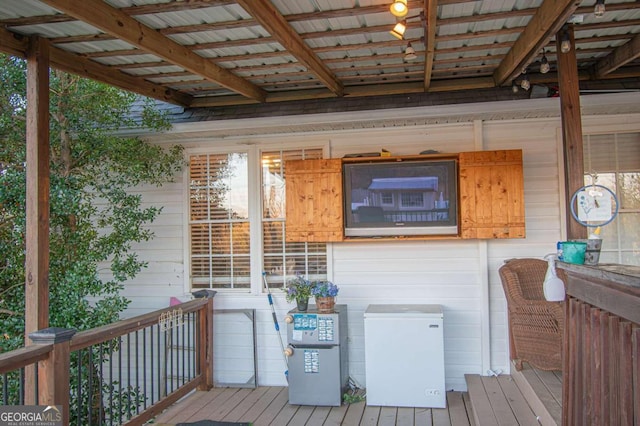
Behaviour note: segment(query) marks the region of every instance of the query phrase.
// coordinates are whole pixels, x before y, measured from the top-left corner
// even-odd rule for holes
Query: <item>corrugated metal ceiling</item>
[[[572,14],[582,19],[573,26],[578,68],[582,79],[625,79],[637,82],[640,75],[640,1],[606,0],[607,13],[599,19],[593,15],[594,0],[575,2],[564,0],[438,0],[410,1],[404,40],[399,40],[388,33],[397,20],[389,11],[390,0],[241,0],[237,1],[213,0],[154,1],[104,0],[3,0],[0,14],[2,50],[16,55],[26,48],[26,42],[15,35],[39,35],[52,42],[54,66],[100,76],[106,82],[174,103],[189,106],[226,105],[326,97],[363,96],[431,91],[464,90],[510,84],[521,79],[522,65],[528,65],[527,72],[533,83],[555,85],[557,80],[555,34]],[[543,47],[551,65],[551,73],[541,74],[538,69]],[[417,59],[405,61],[404,52],[409,42],[416,51]],[[435,32],[429,30],[429,9],[436,5]],[[63,52],[71,52],[76,63],[72,66]],[[427,45],[433,45],[433,52],[427,52]]]

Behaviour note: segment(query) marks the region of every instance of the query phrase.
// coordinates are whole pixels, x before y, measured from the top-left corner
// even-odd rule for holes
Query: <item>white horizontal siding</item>
[[[497,270],[504,260],[513,257],[541,257],[555,250],[555,244],[563,234],[563,195],[558,156],[560,119],[534,119],[513,121],[497,121],[355,131],[326,132],[302,137],[298,134],[257,137],[230,140],[190,139],[184,146],[200,149],[243,149],[248,145],[268,145],[270,149],[283,147],[328,146],[330,157],[340,157],[349,153],[378,151],[384,147],[394,155],[416,154],[428,149],[451,153],[481,149],[522,149],[524,154],[526,238],[513,240],[489,240],[485,251],[477,241],[383,241],[335,243],[329,246],[329,277],[340,286],[339,303],[347,304],[349,311],[349,374],[359,383],[365,386],[363,312],[372,303],[435,303],[444,306],[445,368],[447,389],[465,390],[465,373],[487,374],[483,369],[483,347],[490,345],[490,369],[507,373],[509,364],[505,301]],[[166,205],[164,212],[152,228],[158,237],[154,241],[136,246],[137,255],[149,262],[149,267],[127,285],[125,293],[132,301],[127,317],[169,305],[169,297],[189,298],[185,294],[184,183],[179,179],[165,189],[149,188],[144,194],[144,203]],[[259,385],[285,385],[286,367],[266,296],[257,293],[257,286],[252,293],[218,293],[214,299],[215,309],[256,309],[258,380]],[[274,289],[274,301],[283,339],[286,343],[284,316],[293,306],[285,301],[282,292]],[[597,119],[610,128],[630,126],[631,117],[609,117]],[[231,333],[219,333],[214,337],[216,345],[233,347],[236,337]],[[483,322],[488,311],[490,324],[490,342],[483,342]],[[489,306],[483,306],[483,283],[488,282]],[[254,277],[254,286],[261,278]]]

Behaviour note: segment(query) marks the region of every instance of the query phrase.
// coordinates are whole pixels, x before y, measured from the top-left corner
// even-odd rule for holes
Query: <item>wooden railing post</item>
[[[199,314],[199,342],[201,343],[199,349],[199,357],[200,373],[203,375],[204,379],[198,387],[198,390],[210,390],[213,386],[214,382],[213,375],[213,299],[216,293],[214,290],[200,290],[192,293],[196,298],[206,297],[208,300],[205,310]]]
[[[53,345],[53,349],[47,359],[38,362],[38,405],[58,405],[62,406],[62,413],[63,425],[68,425],[70,416],[69,409],[70,393],[70,340],[76,332],[75,330],[55,327],[51,327],[30,333],[29,336],[34,345]]]

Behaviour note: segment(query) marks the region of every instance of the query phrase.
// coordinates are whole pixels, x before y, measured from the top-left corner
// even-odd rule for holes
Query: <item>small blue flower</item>
[[[296,277],[291,279],[286,282],[286,287],[282,289],[286,292],[286,300],[289,302],[301,300],[301,301],[306,300],[312,295],[312,283],[308,280],[301,276]]]
[[[313,283],[313,287],[312,294],[316,297],[333,297],[337,296],[339,290],[336,285],[329,281],[317,281]]]

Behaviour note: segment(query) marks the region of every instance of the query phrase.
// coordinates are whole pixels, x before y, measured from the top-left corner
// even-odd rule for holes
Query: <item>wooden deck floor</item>
[[[551,426],[561,425],[562,411],[562,374],[558,371],[546,371],[538,370],[525,363],[523,370],[519,372],[513,367],[511,376],[483,377],[476,375],[467,375],[466,380],[476,422],[484,426],[512,425]]]
[[[447,408],[439,409],[367,406],[365,402],[346,404],[339,407],[303,406],[288,404],[288,389],[284,387],[259,387],[254,389],[238,388],[215,388],[207,392],[195,392],[156,417],[152,423],[156,426],[172,426],[177,424],[209,420],[232,422],[251,422],[255,426],[273,426],[368,425],[384,426],[388,425],[409,426],[420,425],[441,426],[519,426],[556,426],[561,424],[561,400],[562,378],[561,373],[536,370],[525,364],[525,368],[520,372],[513,370],[512,376],[484,377],[477,375],[466,375],[469,392],[447,392]]]
[[[301,406],[288,404],[288,389],[284,387],[259,387],[254,389],[222,388],[215,388],[208,392],[196,392],[158,416],[154,421],[155,426],[166,426],[206,419],[231,422],[251,422],[254,426],[281,425],[293,426],[302,425],[308,426],[333,425],[374,425],[383,426],[387,425],[410,426],[416,425],[451,426],[475,426],[467,392],[447,392],[447,408],[441,409],[394,407],[380,407],[368,406],[363,402],[344,404],[339,407]]]
[[[512,377],[536,414],[540,420],[540,424],[546,426],[554,426],[562,424],[562,373],[559,371],[544,371],[533,368],[525,362],[523,370],[519,372],[512,368]]]

